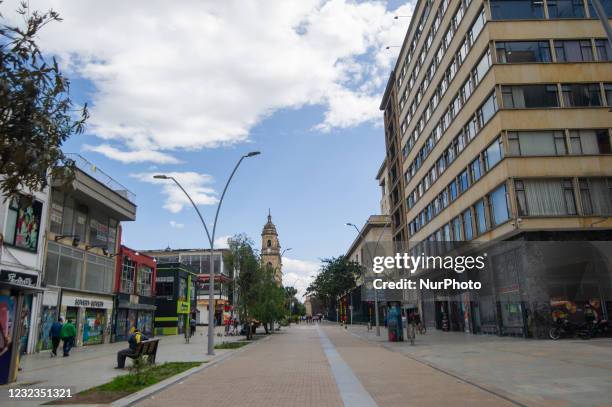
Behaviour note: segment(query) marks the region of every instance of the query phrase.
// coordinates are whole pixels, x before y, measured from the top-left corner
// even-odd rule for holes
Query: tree
[[[273,332],[273,323],[282,319],[285,315],[285,292],[283,288],[278,286],[274,277],[275,272],[271,267],[265,266],[260,267],[258,284],[256,289],[257,293],[257,300],[253,309],[253,314],[263,325],[266,333]]]
[[[16,194],[23,188],[34,190],[42,190],[48,183],[48,172],[69,183],[73,179],[74,162],[66,157],[61,150],[62,144],[72,135],[82,133],[88,116],[87,105],[77,112],[69,95],[69,80],[63,76],[55,59],[48,64],[35,41],[37,35],[43,27],[49,23],[62,21],[58,13],[52,10],[45,13],[30,12],[27,3],[22,2],[16,12],[24,19],[23,27],[0,24],[0,192],[8,197]]]
[[[339,297],[356,286],[356,278],[363,273],[362,267],[357,263],[346,258],[342,255],[337,257],[322,260],[323,264],[318,274],[313,282],[307,288],[306,295],[313,297],[321,301],[328,312],[335,308]]]

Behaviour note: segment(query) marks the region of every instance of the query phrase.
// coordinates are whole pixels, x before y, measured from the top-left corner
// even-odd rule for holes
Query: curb
[[[193,368],[171,377],[130,395],[112,402],[109,406],[116,407],[126,407],[131,406],[142,400],[147,398],[184,379],[192,375],[213,367],[239,354],[249,348],[267,340],[273,336],[267,336],[256,341],[248,346],[244,346],[237,350],[228,352],[209,362],[205,362],[201,365]]]

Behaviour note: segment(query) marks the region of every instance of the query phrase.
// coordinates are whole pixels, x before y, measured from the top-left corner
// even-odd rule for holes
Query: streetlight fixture
[[[374,293],[375,317],[376,332],[376,336],[380,336],[379,310],[377,290],[373,287]],[[358,234],[358,238],[361,238],[362,234],[358,227],[352,223],[348,222],[344,225],[354,228]],[[370,259],[370,261],[373,265],[373,256],[369,249],[369,248],[366,242],[366,250]],[[378,241],[375,248],[375,252],[378,245]],[[382,232],[381,235],[382,237]],[[379,239],[380,241],[380,236]]]
[[[208,343],[207,354],[212,356],[214,353],[214,269],[214,260],[213,256],[215,235],[218,218],[221,206],[229,185],[233,177],[241,163],[244,159],[256,156],[262,153],[258,151],[252,151],[242,156],[238,161],[230,175],[225,185],[218,204],[215,215],[211,234],[197,206],[187,192],[175,178],[164,174],[155,175],[153,178],[158,179],[170,179],[180,188],[187,197],[196,211],[205,230],[210,246],[209,281],[209,303],[208,332]]]

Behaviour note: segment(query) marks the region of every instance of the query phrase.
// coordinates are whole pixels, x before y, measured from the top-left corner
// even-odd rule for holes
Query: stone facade
[[[281,249],[276,228],[271,219],[271,214],[269,214],[267,223],[264,226],[261,234],[262,238],[261,259],[262,265],[269,267],[274,270],[275,275],[275,279],[279,285],[282,283],[282,270],[281,253]]]

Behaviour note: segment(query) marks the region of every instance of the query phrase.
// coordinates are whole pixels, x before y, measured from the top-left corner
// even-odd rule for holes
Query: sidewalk
[[[309,406],[326,407],[339,407],[343,405],[315,326],[311,325],[294,325],[272,334],[269,340],[249,345],[244,351],[214,367],[192,375],[184,380],[165,389],[138,404],[140,406],[195,406],[226,407],[243,406],[264,407]]]
[[[450,374],[527,405],[543,405],[610,406],[612,390],[612,338],[584,340],[528,340],[517,338],[466,334],[458,332],[445,332],[431,329],[424,335],[417,334],[415,345],[411,346],[408,342],[387,342],[387,330],[381,326],[381,337],[376,337],[374,328],[369,332],[365,326],[355,325],[348,328],[348,333],[360,338],[380,345]]]
[[[19,374],[17,382],[9,385],[0,386],[0,404],[4,407],[38,405],[51,399],[27,400],[8,399],[8,391],[9,387],[28,388],[70,388],[73,395],[81,391],[107,382],[116,376],[128,373],[128,370],[113,369],[116,365],[116,355],[118,351],[127,347],[127,341],[122,342],[73,348],[69,357],[65,358],[58,351],[59,357],[50,358],[50,351],[44,351],[37,354],[26,355],[21,365],[23,370]],[[226,350],[215,350],[215,355],[211,359],[207,354],[207,327],[199,326],[188,345],[182,335],[162,336],[154,337],[160,340],[156,362],[161,363],[167,362],[210,361],[230,351]],[[235,337],[221,337],[215,336],[215,343],[230,342],[245,339],[241,336]],[[223,327],[217,327],[216,332],[223,333]],[[131,360],[127,359],[126,366],[131,366]]]

